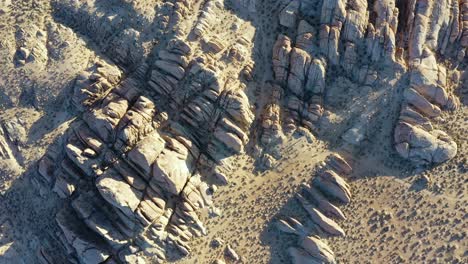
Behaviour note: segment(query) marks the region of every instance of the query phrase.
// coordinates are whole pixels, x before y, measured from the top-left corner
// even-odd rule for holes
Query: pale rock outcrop
[[[128,160],[137,166],[138,170],[139,168],[144,175],[150,175],[151,167],[154,162],[165,148],[165,142],[158,133],[155,131],[151,133],[138,143],[132,150],[128,152]]]
[[[305,83],[306,77],[307,72],[308,72],[311,60],[310,55],[305,51],[298,48],[293,48],[291,52],[290,63],[290,71],[288,77],[288,88],[290,92],[299,97],[303,97],[303,88]]]
[[[273,68],[275,76],[275,80],[279,82],[286,82],[288,75],[290,58],[291,48],[291,39],[284,35],[278,35],[278,37],[273,48]]]
[[[312,221],[318,225],[321,229],[328,233],[332,235],[342,236],[346,236],[344,231],[335,221],[329,218],[323,214],[314,206],[303,197],[303,196],[299,194],[298,193],[297,198],[302,206],[308,214]]]
[[[291,45],[291,39],[284,35],[279,35],[277,40],[273,48],[273,70],[275,75],[275,79],[279,85],[285,85],[285,102],[287,110],[283,122],[284,126],[287,131],[295,131],[298,124],[310,130],[315,129],[315,124],[323,114],[322,99],[325,90],[326,70],[327,66],[326,59],[322,57],[314,58],[310,55],[314,49],[314,33],[315,31],[311,25],[302,19],[298,26],[298,33],[295,46]]]
[[[335,172],[331,170],[326,170],[318,175],[314,180],[314,184],[326,193],[336,198],[345,203],[349,203],[351,199],[351,194],[349,185],[345,181],[344,179]]]
[[[333,217],[337,220],[345,220],[346,218],[340,209],[328,199],[337,199],[337,194],[329,191],[330,187],[325,185],[320,190],[304,182],[301,189],[305,191],[306,195],[297,192],[296,197],[300,204],[308,214],[308,217],[314,222],[316,231],[321,230],[331,235],[340,236],[345,236],[344,230],[333,220],[328,217]],[[311,234],[311,230],[293,217],[277,220],[276,227],[281,231],[299,236],[297,247],[293,247],[289,249],[289,254],[292,259],[293,263],[336,263],[334,252],[318,235]],[[339,154],[333,153],[327,157],[320,167],[319,165],[317,176],[313,179],[314,185],[317,179],[325,180],[341,186],[339,192],[349,194],[349,187],[345,181],[335,172],[331,169],[336,169],[339,173],[350,174],[352,169],[348,162]],[[331,187],[331,189],[337,189],[337,187]],[[312,200],[307,200],[308,196]]]
[[[284,135],[282,131],[281,118],[281,112],[280,103],[282,88],[275,84],[268,84],[267,89],[270,89],[272,94],[271,98],[271,102],[265,106],[261,118],[261,130],[260,141],[262,145],[266,146],[270,144],[270,143],[275,144],[282,141]]]
[[[127,151],[148,134],[154,130],[156,126],[156,122],[153,122],[153,118],[155,118],[156,111],[154,103],[146,97],[140,96],[137,100],[122,118],[116,128],[117,131],[116,136],[116,143],[114,144],[114,148],[123,152]]]
[[[333,252],[328,245],[323,242],[318,236],[308,236],[304,238],[303,238],[299,244],[303,249],[312,256],[326,263],[334,263],[335,261],[335,257]]]
[[[340,33],[344,22],[346,18],[346,4],[344,0],[335,0],[331,1],[324,1],[322,5],[321,11],[319,35],[319,45],[321,53],[327,57],[332,65],[338,64],[339,54],[338,48],[339,48]]]
[[[297,264],[319,264],[324,262],[322,260],[313,257],[309,254],[300,248],[299,248],[292,247],[288,248],[288,253],[291,257],[292,263]]]
[[[376,62],[382,59],[387,60],[391,62],[395,62],[396,44],[396,35],[398,20],[398,10],[395,6],[395,0],[387,0],[385,1],[378,1],[374,2],[373,10],[376,15],[374,24],[369,23],[367,27],[366,44],[367,48],[367,52],[370,57],[371,61]]]
[[[417,165],[422,165],[434,163],[441,163],[451,159],[457,154],[457,145],[453,139],[444,132],[440,130],[434,129],[431,119],[441,116],[442,110],[456,110],[459,105],[459,101],[457,97],[446,90],[447,82],[447,72],[445,67],[437,63],[435,56],[431,51],[425,49],[420,58],[420,62],[414,64],[411,71],[410,86],[404,92],[404,103],[401,110],[399,120],[394,131],[395,148],[402,158],[408,159]]]
[[[457,154],[457,144],[443,131],[435,129],[428,132],[424,129],[417,126],[414,126],[404,122],[399,122],[395,129],[395,146],[397,151],[402,157],[410,160],[417,164],[441,163],[451,159]]]
[[[303,255],[312,257],[321,263],[335,263],[335,257],[333,252],[328,245],[324,242],[317,236],[313,235],[309,235],[305,227],[297,220],[293,218],[289,218],[285,220],[280,219],[277,223],[277,228],[283,232],[295,234],[299,236],[298,240],[298,244],[304,251],[307,255]]]
[[[132,217],[134,212],[139,204],[142,197],[142,193],[128,185],[117,173],[111,170],[107,170],[104,174],[99,177],[96,182],[96,186],[98,190],[104,199],[109,203],[120,210],[125,214],[130,217]]]
[[[182,40],[178,39],[172,39],[168,44],[165,50],[161,50],[159,53],[159,58],[154,62],[155,68],[151,73],[151,77],[148,83],[151,88],[160,94],[171,94],[185,74],[185,70],[188,66],[191,49],[189,45]]]
[[[154,182],[156,186],[160,186],[164,190],[170,193],[175,194],[179,194],[184,186],[187,180],[191,173],[186,162],[186,158],[179,153],[172,151],[168,150],[164,150],[160,155],[156,161],[153,167],[153,177],[150,182]]]
[[[101,99],[119,82],[122,77],[122,72],[116,67],[107,63],[102,60],[97,60],[93,66],[80,74],[76,79],[73,88],[73,95],[72,99],[74,104],[78,109],[84,111],[83,107],[88,108],[92,106]]]
[[[297,33],[295,46],[310,53],[313,51],[314,47],[314,37],[315,31],[314,27],[304,20],[301,20],[298,25],[297,29]]]
[[[327,159],[326,164],[333,170],[339,174],[345,174],[347,175],[352,173],[352,168],[348,162],[340,155],[336,153],[332,153],[331,155],[327,157]]]
[[[115,136],[115,128],[118,124],[119,120],[124,116],[129,107],[129,101],[115,93],[111,93],[113,98],[108,101],[102,102],[105,106],[97,110],[90,112],[86,112],[84,115],[84,119],[87,124],[97,133],[101,140],[108,142],[112,141]]]
[[[340,220],[345,220],[346,218],[341,210],[336,206],[331,203],[321,192],[321,191],[308,185],[309,184],[303,184],[303,189],[305,189],[312,199],[313,203],[317,205],[318,209],[319,209],[329,216],[332,216],[339,219]]]

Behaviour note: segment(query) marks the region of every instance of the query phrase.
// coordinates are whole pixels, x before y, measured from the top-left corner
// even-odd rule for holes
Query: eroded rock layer
[[[351,0],[316,1],[294,0],[280,5],[273,44],[269,46],[256,38],[254,27],[234,13],[237,8],[247,8],[250,18],[262,1],[234,1],[234,7],[221,0],[192,1],[182,0],[156,1],[100,1],[88,0],[84,3],[73,1],[54,1],[55,18],[86,37],[99,51],[74,81],[71,102],[80,114],[60,140],[50,147],[38,165],[39,178],[35,179],[42,193],[49,186],[66,204],[55,217],[60,232],[56,236],[63,246],[63,256],[49,256],[46,249],[39,250],[39,258],[45,263],[62,262],[85,263],[161,263],[191,254],[190,240],[208,234],[203,221],[213,213],[212,197],[217,186],[229,183],[230,157],[246,152],[258,159],[262,169],[272,169],[281,155],[277,148],[291,135],[304,135],[313,143],[322,126],[331,120],[330,110],[341,110],[335,105],[327,109],[331,97],[344,97],[330,90],[330,83],[344,80],[355,87],[392,95],[392,106],[401,109],[395,120],[392,144],[400,156],[416,165],[446,162],[457,154],[457,143],[436,125],[446,111],[455,111],[460,104],[455,94],[468,42],[467,1],[442,1],[373,1]],[[341,156],[335,154],[328,157],[325,166],[297,198],[321,234],[345,237],[345,231],[336,222],[347,219],[337,205],[349,203],[351,199],[350,187],[343,177],[353,170]],[[332,263],[336,261],[333,251],[319,236],[311,235],[300,222],[292,218],[280,222],[280,229],[299,236],[298,246],[288,249],[294,263]],[[20,66],[35,61],[47,61],[46,42],[40,30],[34,28],[29,32],[20,32],[15,57]],[[367,137],[365,124],[370,124],[381,106],[375,104],[343,137],[347,143],[358,145]],[[0,137],[0,159],[12,159],[11,140],[1,132]],[[267,66],[258,64],[253,51],[268,46]],[[260,78],[256,70],[272,69]],[[229,28],[226,32],[216,31],[219,26]],[[229,254],[236,259],[233,249]]]

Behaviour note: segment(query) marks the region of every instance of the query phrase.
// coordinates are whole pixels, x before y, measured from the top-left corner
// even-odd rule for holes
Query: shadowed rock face
[[[287,249],[293,264],[308,263],[336,263],[334,252],[320,237],[326,235],[343,237],[346,236],[345,232],[337,222],[347,220],[338,205],[351,202],[351,194],[350,187],[340,174],[346,177],[352,172],[352,168],[346,160],[342,158],[339,154],[333,153],[327,157],[324,163],[317,169],[317,174],[313,179],[311,184],[308,183],[302,184],[301,192],[296,194],[296,198],[307,213],[308,218],[315,224],[314,230],[311,230],[296,219],[292,217],[278,220],[276,226],[280,231],[294,234],[298,236],[298,244]]]
[[[40,182],[53,186],[53,190],[62,197],[70,201],[70,206],[62,209],[56,220],[63,233],[61,241],[68,250],[65,255],[68,260],[89,263],[111,261],[136,263],[140,261],[162,262],[168,257],[187,255],[191,251],[188,243],[192,237],[206,235],[206,230],[199,216],[212,206],[213,182],[227,178],[216,169],[223,159],[244,151],[244,147],[248,140],[248,130],[254,119],[244,85],[235,78],[249,61],[245,53],[238,53],[248,48],[252,40],[244,36],[230,44],[222,44],[231,49],[222,53],[222,49],[214,49],[212,54],[198,54],[199,43],[185,40],[184,30],[179,28],[179,22],[171,20],[190,3],[182,1],[175,3],[178,8],[167,21],[178,35],[155,48],[154,57],[142,63],[131,61],[131,65],[139,64],[132,73],[125,73],[117,67],[98,59],[75,80],[72,101],[82,114],[65,136],[65,143],[56,146],[45,155],[39,163]],[[98,43],[110,42],[118,45],[110,34],[113,30],[102,25],[120,18],[110,17],[94,20],[99,4],[78,9],[70,3],[58,3],[69,12],[75,22],[84,13],[85,27],[78,25],[79,29],[87,32],[92,28],[105,31],[100,34],[92,31],[91,39],[98,38]],[[199,18],[194,33],[200,34],[213,23],[208,14],[204,17]],[[223,8],[219,1],[205,4],[206,13],[213,8]],[[111,57],[119,66],[126,68],[125,57]],[[206,59],[220,57],[221,61],[208,63]],[[89,230],[86,234],[78,233],[80,229]],[[142,27],[142,34],[148,30]],[[106,54],[113,54],[112,48]],[[65,220],[73,216],[73,221]],[[117,22],[114,27],[119,30]]]
[[[15,31],[15,49],[11,57],[18,69],[47,68],[51,60],[59,60],[78,50],[73,48],[77,38],[82,38],[93,50],[69,85],[72,90],[68,99],[77,115],[60,140],[49,147],[37,166],[38,176],[33,179],[42,194],[51,190],[62,199],[64,205],[54,219],[59,230],[54,237],[62,246],[58,255],[49,254],[45,246],[39,250],[38,258],[44,263],[162,263],[179,259],[191,253],[190,240],[208,234],[203,220],[214,215],[213,195],[217,185],[227,185],[232,170],[231,157],[245,153],[251,155],[262,169],[270,169],[281,156],[277,147],[294,136],[306,136],[311,143],[315,141],[314,135],[326,135],[332,110],[340,110],[338,99],[348,95],[336,93],[332,86],[351,84],[359,89],[390,95],[392,102],[386,105],[372,104],[362,114],[352,105],[343,111],[360,116],[343,136],[348,143],[357,145],[366,140],[378,114],[399,109],[392,121],[393,138],[388,138],[395,152],[415,166],[444,163],[457,155],[457,143],[437,124],[459,108],[460,103],[454,92],[466,61],[465,54],[468,43],[468,1],[434,1],[294,0],[289,2],[252,0],[167,0],[58,1],[51,1],[53,16],[45,30],[37,25]],[[325,166],[296,198],[319,230],[333,236],[345,236],[346,232],[338,223],[347,219],[337,204],[351,203],[351,188],[342,176],[351,174],[352,167],[338,153],[327,157]],[[280,222],[280,230],[298,235],[298,244],[288,250],[294,263],[335,263],[334,251],[318,236],[312,235],[296,219]],[[16,168],[20,160],[15,142],[21,141],[21,125],[1,121],[0,126],[0,166]],[[275,24],[263,29],[262,19],[271,14],[257,11],[262,5],[274,6]],[[66,32],[75,42],[62,41],[60,32]],[[349,82],[336,84],[345,78]]]
[[[396,150],[403,158],[408,159],[416,165],[437,164],[452,159],[457,153],[456,143],[444,132],[434,129],[431,120],[440,116],[444,110],[453,111],[459,107],[459,100],[451,93],[451,87],[456,84],[447,76],[457,69],[447,69],[444,62],[449,61],[463,60],[466,46],[463,41],[464,31],[459,29],[459,7],[456,1],[440,3],[435,1],[415,1],[405,6],[404,15],[400,15],[394,1],[376,1],[369,7],[367,1],[324,1],[321,6],[320,21],[318,25],[308,23],[308,18],[295,11],[297,2],[292,2],[281,11],[280,23],[286,27],[296,29],[297,33],[295,44],[292,37],[280,33],[273,48],[273,68],[276,81],[283,87],[285,95],[284,111],[286,115],[284,122],[287,129],[294,128],[296,124],[313,130],[323,113],[323,96],[326,91],[326,82],[333,78],[333,73],[326,72],[338,67],[353,79],[366,81],[373,73],[369,70],[373,65],[382,63],[387,67],[404,66],[402,73],[408,75],[410,80],[401,100],[401,113],[395,129],[394,141]],[[397,36],[397,29],[401,23],[406,30]],[[319,26],[318,33],[314,40],[315,26]],[[355,141],[347,137],[349,142]],[[357,143],[362,139],[356,138]]]

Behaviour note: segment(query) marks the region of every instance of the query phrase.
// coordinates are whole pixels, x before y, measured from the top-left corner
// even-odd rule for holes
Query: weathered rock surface
[[[437,64],[434,54],[428,50],[424,50],[424,54],[420,55],[421,61],[412,66],[410,85],[404,92],[404,103],[401,111],[399,120],[394,132],[395,147],[397,151],[403,158],[408,159],[417,164],[422,165],[434,163],[442,163],[453,158],[457,152],[457,145],[450,136],[440,130],[434,129],[431,120],[442,115],[442,109],[455,110],[459,107],[459,101],[453,94],[449,94],[444,88],[447,84],[446,75],[446,68]]]
[[[199,216],[201,211],[213,206],[211,184],[206,183],[206,177],[214,177],[224,165],[224,158],[242,152],[249,139],[249,128],[254,119],[249,100],[244,91],[245,85],[225,78],[226,66],[223,61],[206,63],[205,54],[200,54],[191,62],[192,50],[191,43],[179,36],[168,41],[164,49],[159,50],[150,64],[143,63],[128,77],[116,66],[100,59],[75,80],[73,102],[82,113],[81,119],[73,123],[73,128],[66,132],[63,147],[57,145],[57,150],[48,152],[40,161],[38,169],[44,183],[54,186],[53,190],[62,198],[69,198],[71,206],[63,209],[63,217],[80,216],[73,222],[90,230],[86,241],[78,245],[74,237],[63,241],[63,246],[70,249],[69,260],[86,263],[115,262],[134,263],[147,260],[157,264],[165,260],[167,250],[176,248],[181,256],[190,254],[189,242],[192,238],[206,235],[207,231]],[[253,63],[243,55],[234,58],[238,76],[244,67]],[[123,47],[115,61],[128,60],[125,56],[134,56],[132,47]],[[251,43],[247,36],[241,36],[235,45],[238,51]],[[200,17],[197,29],[207,31],[207,18]],[[215,8],[223,8],[220,2],[212,1]],[[66,236],[70,229],[63,224],[62,230]],[[211,4],[207,4],[205,17],[209,15]],[[138,36],[138,32],[132,30],[129,35]],[[166,111],[177,115],[168,115]],[[225,45],[219,40],[219,45]]]
[[[336,185],[318,185],[322,190],[312,187],[306,183],[302,184],[301,189],[305,191],[306,195],[297,192],[296,197],[303,209],[307,212],[308,216],[316,226],[320,230],[334,236],[345,236],[345,232],[331,217],[340,220],[346,220],[345,216],[339,208],[331,202],[339,196],[350,198],[349,188],[348,184],[332,169],[335,169],[341,173],[351,174],[352,169],[348,162],[339,154],[333,153],[327,157],[313,181],[315,184],[317,179],[322,180]],[[319,236],[314,234],[300,222],[294,218],[290,217],[285,220],[281,219],[276,223],[276,227],[283,232],[298,235],[298,248],[289,248],[288,252],[294,263],[336,263],[335,256],[332,250]],[[310,201],[307,197],[311,197]]]
[[[454,158],[463,147],[462,137],[452,134],[455,125],[447,122],[462,105],[457,97],[467,98],[457,87],[465,85],[466,50],[468,46],[468,4],[466,0],[429,1],[425,0],[397,1],[332,0],[270,1],[243,0],[87,1],[55,0],[43,8],[43,0],[34,3],[5,1],[0,4],[0,31],[6,35],[0,40],[0,55],[9,59],[1,65],[3,75],[0,84],[0,170],[12,175],[32,166],[47,144],[57,139],[37,164],[37,177],[31,173],[34,183],[40,183],[39,195],[50,199],[46,186],[58,196],[56,222],[53,232],[44,235],[58,244],[56,252],[46,252],[47,242],[38,251],[38,257],[45,263],[162,263],[191,254],[193,238],[205,236],[208,231],[205,221],[225,213],[213,205],[212,197],[217,185],[243,190],[255,181],[245,180],[236,173],[247,168],[243,162],[283,173],[287,158],[295,158],[282,144],[292,139],[303,149],[341,148],[344,139],[355,152],[377,151],[374,145],[381,143],[386,152],[392,144],[399,155],[416,166],[442,163]],[[328,157],[313,179],[302,186],[298,199],[317,229],[335,236],[346,235],[339,222],[347,219],[339,206],[351,203],[351,187],[346,181],[353,169],[341,155],[333,154]],[[279,223],[281,230],[299,236],[298,243],[288,250],[294,263],[336,262],[331,248],[296,219]],[[41,120],[35,120],[30,131],[3,109],[11,105],[40,112]],[[230,241],[242,255],[242,262],[252,262],[245,249]],[[41,109],[42,96],[54,99],[47,108]],[[232,248],[228,252],[232,261],[241,261]],[[24,19],[37,20],[37,25],[24,26]],[[4,86],[17,88],[4,94]],[[458,170],[462,171],[464,159],[460,159]],[[393,139],[385,132],[393,128]],[[34,11],[23,12],[26,5]],[[305,137],[312,146],[301,141]],[[12,21],[21,25],[10,27]],[[291,177],[292,183],[300,177]]]

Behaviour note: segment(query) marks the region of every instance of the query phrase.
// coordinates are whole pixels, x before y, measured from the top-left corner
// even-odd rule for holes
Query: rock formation
[[[307,195],[297,194],[297,199],[315,225],[317,229],[322,231],[330,235],[345,236],[345,231],[336,223],[334,219],[341,220],[345,220],[346,218],[340,209],[335,205],[337,202],[346,203],[350,202],[350,188],[346,182],[339,174],[348,175],[353,171],[349,163],[338,154],[333,153],[327,157],[322,167],[319,168],[317,175],[312,181],[313,187],[306,183],[301,186]],[[290,217],[286,220],[280,219],[277,223],[278,229],[284,232],[299,235],[298,247],[292,247],[287,250],[293,263],[335,263],[335,257],[333,252],[329,246],[316,235],[312,234],[310,230],[294,218]]]
[[[262,170],[272,169],[280,173],[284,145],[306,136],[309,147],[342,149],[344,140],[358,154],[375,151],[380,143],[390,160],[394,152],[416,167],[443,163],[454,158],[462,147],[445,122],[461,106],[457,89],[463,82],[468,44],[468,0],[427,1],[299,0],[285,1],[225,0],[139,0],[85,1],[53,0],[42,11],[52,12],[45,20],[41,15],[36,24],[23,26],[20,5],[29,3],[0,2],[0,19],[14,5],[17,27],[0,25],[0,31],[11,33],[12,43],[0,39],[0,54],[9,60],[1,65],[3,79],[0,83],[0,170],[16,175],[33,164],[38,173],[32,180],[45,200],[50,191],[58,195],[51,239],[60,243],[60,249],[50,253],[45,243],[38,249],[37,256],[43,263],[165,263],[191,254],[191,241],[207,235],[206,218],[219,216],[221,211],[214,206],[213,197],[218,185],[236,188],[253,179],[230,182],[245,165],[236,159],[241,156]],[[310,182],[302,184],[296,199],[315,228],[314,233],[293,217],[278,221],[279,230],[298,236],[298,242],[287,250],[293,263],[336,263],[335,254],[325,241],[326,236],[345,237],[347,232],[339,223],[347,219],[340,206],[349,204],[353,197],[346,176],[352,174],[352,166],[339,154],[331,154]],[[26,111],[40,110],[43,102],[51,103],[27,132],[20,120],[4,109],[4,105],[13,105]],[[251,262],[235,244],[228,244],[223,255],[232,262]],[[23,159],[20,149],[26,142],[43,148],[53,140],[44,155],[30,148]],[[4,93],[4,83],[14,88]],[[288,185],[297,180],[293,174]],[[34,155],[43,156],[38,162]]]
[[[138,60],[128,59],[137,48],[130,48],[131,52],[123,56],[112,57],[122,67],[132,67],[136,69],[126,77],[119,68],[98,58],[93,65],[76,78],[74,85],[73,103],[82,113],[82,118],[74,123],[66,135],[64,141],[51,148],[39,163],[38,168],[42,183],[50,186],[60,197],[68,200],[70,204],[57,215],[56,220],[62,232],[60,236],[67,253],[67,260],[82,263],[114,262],[137,263],[144,261],[159,263],[166,258],[168,250],[177,249],[182,256],[191,253],[188,243],[191,238],[206,235],[206,230],[198,214],[212,206],[213,187],[205,181],[210,177],[219,181],[220,167],[224,167],[226,157],[242,152],[249,139],[247,134],[254,117],[247,97],[243,90],[244,84],[229,78],[223,63],[207,62],[205,55],[195,55],[191,43],[179,37],[168,40],[164,48],[160,49],[151,64],[143,63],[135,68]],[[229,52],[218,54],[237,67],[233,69],[240,75],[244,65],[253,65],[239,51],[251,42],[246,36],[240,36],[239,42],[233,43]],[[208,1],[204,13],[199,17],[196,28],[203,35],[211,7]],[[100,41],[113,41],[111,36],[106,37],[114,24],[109,24],[110,28],[98,36]],[[88,24],[87,27],[102,28],[102,24]],[[108,23],[108,17],[92,23]],[[120,64],[122,60],[133,65]],[[238,52],[231,56],[234,47]],[[218,40],[219,45],[226,45]]]

